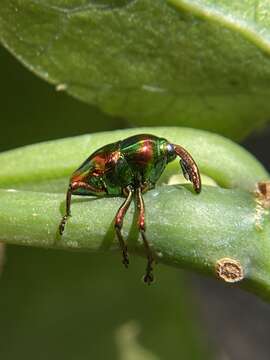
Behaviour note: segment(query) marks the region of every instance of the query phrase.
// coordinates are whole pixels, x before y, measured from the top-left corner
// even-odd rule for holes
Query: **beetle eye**
[[[174,145],[170,143],[167,143],[166,146],[166,150],[167,162],[169,162],[175,159],[176,157]]]
[[[169,155],[173,155],[174,153],[174,149],[173,145],[169,143],[168,145],[167,143],[167,150]]]

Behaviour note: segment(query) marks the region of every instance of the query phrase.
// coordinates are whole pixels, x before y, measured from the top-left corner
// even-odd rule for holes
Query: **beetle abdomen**
[[[111,163],[114,154],[119,151],[120,146],[120,142],[116,142],[104,146],[100,148],[90,155],[81,165],[75,172],[74,174],[77,173],[84,173],[89,171],[90,170],[94,169],[99,172],[104,172],[108,164]]]
[[[116,162],[120,155],[119,146],[120,142],[116,142],[104,146],[100,148],[89,156],[81,165],[72,175],[71,180],[72,183],[81,182],[90,185],[91,189],[87,190],[87,188],[79,188],[73,193],[80,195],[104,195],[109,192],[107,191],[106,176],[109,172],[114,172],[114,167]],[[119,191],[116,190],[115,193],[119,195]]]

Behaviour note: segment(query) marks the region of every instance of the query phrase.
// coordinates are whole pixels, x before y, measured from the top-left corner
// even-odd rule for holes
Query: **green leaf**
[[[147,213],[147,235],[155,251],[159,262],[195,270],[215,276],[217,263],[220,259],[229,258],[240,262],[245,279],[239,284],[258,293],[262,296],[270,298],[270,263],[268,257],[270,246],[268,241],[270,228],[269,213],[263,202],[254,194],[256,182],[265,180],[270,176],[256,159],[239,146],[220,136],[197,130],[176,128],[147,128],[139,130],[165,136],[170,140],[186,147],[194,157],[203,173],[216,182],[220,186],[204,186],[201,195],[194,194],[190,185],[162,185],[144,195]],[[59,192],[65,191],[70,173],[94,150],[100,145],[138,133],[138,128],[83,136],[38,144],[3,153],[0,157],[0,200],[0,238],[7,243],[45,247],[71,249],[81,249],[97,251],[118,250],[118,244],[114,238],[113,223],[114,216],[123,199],[119,198],[88,198],[74,197],[72,205],[72,215],[62,239],[58,234],[58,225],[65,206],[65,195]],[[143,247],[136,228],[136,217],[132,208],[125,219],[124,234],[128,241],[130,251],[143,254]],[[173,173],[179,173],[180,169],[176,160],[164,175],[160,182],[168,182]]]
[[[270,7],[268,1],[238,0],[233,2],[202,0],[105,0],[101,1],[69,0],[30,0],[2,0],[0,12],[0,41],[21,61],[36,74],[83,101],[99,106],[105,112],[127,118],[139,125],[181,125],[210,129],[237,139],[246,135],[253,129],[263,124],[270,114],[269,93],[270,66],[269,55],[269,31]]]

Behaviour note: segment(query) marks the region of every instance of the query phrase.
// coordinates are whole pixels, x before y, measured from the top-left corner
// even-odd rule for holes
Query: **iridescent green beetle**
[[[178,156],[180,157],[180,164],[185,178],[193,183],[194,190],[198,193],[201,191],[201,180],[199,170],[195,162],[189,153],[182,147],[178,145],[172,144],[163,138],[148,134],[139,134],[114,143],[109,144],[102,147],[89,156],[79,168],[72,174],[66,196],[66,212],[61,221],[59,227],[60,234],[62,235],[68,218],[71,214],[71,195],[118,196],[125,196],[125,200],[119,209],[115,217],[115,231],[119,241],[123,256],[123,264],[127,267],[129,263],[126,241],[125,243],[121,231],[124,217],[129,207],[134,196],[139,213],[138,218],[138,228],[141,234],[147,255],[148,261],[144,281],[149,284],[153,281],[153,266],[154,258],[145,234],[145,209],[142,194],[154,188],[156,183],[164,170],[167,164],[172,161]]]

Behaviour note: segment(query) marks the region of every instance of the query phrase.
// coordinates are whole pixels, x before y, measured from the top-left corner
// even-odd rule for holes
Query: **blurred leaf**
[[[10,149],[15,147],[51,139],[59,138],[97,131],[111,130],[125,126],[125,122],[106,115],[97,109],[84,103],[80,102],[63,92],[57,91],[47,83],[38,78],[26,69],[0,45],[0,77],[1,81],[0,86],[1,110],[0,120],[1,124],[1,132],[0,151]]]
[[[17,359],[26,360],[56,360],[60,359],[71,360],[99,359],[126,360],[141,353],[149,355],[142,360],[152,360],[154,355],[157,360],[175,359],[180,358],[192,360],[211,359],[210,352],[205,343],[207,337],[199,329],[196,303],[187,288],[184,292],[185,283],[180,272],[168,267],[160,265],[157,269],[158,282],[149,289],[137,278],[144,266],[144,261],[138,258],[133,260],[128,272],[121,265],[119,255],[103,254],[76,253],[9,246],[7,253],[8,260],[0,282],[0,307],[6,311],[0,311],[0,359],[11,360]],[[130,357],[122,358],[126,351]],[[129,334],[134,338],[128,339]]]
[[[268,254],[270,250],[267,240],[269,227],[268,211],[257,200],[254,193],[256,182],[267,179],[269,175],[255,158],[238,145],[217,135],[197,130],[174,128],[148,128],[141,131],[162,135],[174,142],[185,146],[195,158],[204,174],[211,177],[218,184],[226,188],[237,187],[237,189],[225,189],[215,186],[204,186],[201,195],[195,195],[189,187],[171,186],[162,186],[145,194],[147,214],[147,234],[161,262],[197,270],[215,275],[215,267],[218,259],[230,257],[241,262],[245,279],[240,284],[266,297],[270,297],[269,293],[270,283]],[[0,191],[0,238],[8,243],[47,247],[60,247],[68,249],[111,250],[119,248],[114,238],[112,222],[117,209],[123,200],[119,198],[78,198],[73,200],[72,210],[73,216],[68,223],[65,234],[61,239],[58,235],[58,224],[64,209],[64,194],[52,193],[66,190],[66,177],[92,151],[102,144],[137,133],[139,129],[133,129],[84,136],[39,144],[4,153],[0,157],[0,185],[9,189]],[[138,240],[138,232],[135,227],[133,210],[127,216],[124,228],[125,236],[129,238],[130,251],[143,252],[142,245]],[[168,173],[164,175],[163,181],[167,181],[176,168],[176,160]],[[19,191],[14,189],[34,190],[36,191]]]
[[[41,1],[13,0],[2,0],[0,12],[0,40],[17,58],[38,75],[65,91],[89,103],[97,105],[105,112],[130,119],[137,124],[150,124],[181,125],[210,129],[238,139],[246,135],[253,129],[263,124],[270,114],[269,93],[270,64],[269,59],[269,30],[270,6],[267,1],[256,2],[252,0],[243,1],[239,0],[230,3],[223,1],[161,0],[105,0],[101,1],[69,0],[45,0]]]

